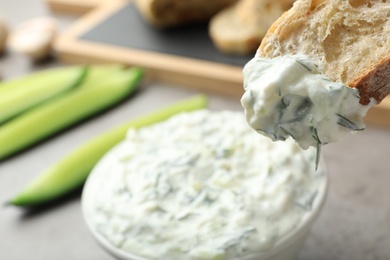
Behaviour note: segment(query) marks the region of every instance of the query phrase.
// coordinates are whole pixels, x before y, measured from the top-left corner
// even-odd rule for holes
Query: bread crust
[[[233,4],[239,0],[162,0],[135,0],[135,3],[140,13],[145,19],[147,21],[154,26],[161,28],[166,28],[184,25],[190,23],[207,21],[220,10]]]
[[[370,103],[370,98],[373,98],[379,103],[388,95],[390,94],[390,56],[382,59],[374,66],[368,69],[353,81],[347,83],[348,86],[359,89],[360,97],[360,104],[366,105]]]
[[[287,31],[293,28],[292,23],[300,23],[294,28],[301,26],[308,26],[309,16],[316,15],[316,11],[327,5],[328,0],[298,0],[291,9],[286,12],[272,24],[265,36],[257,51],[257,56],[269,58],[280,55],[288,55],[296,54],[297,47],[291,51],[284,49],[280,52],[275,51],[275,42],[280,43],[285,43],[291,40],[291,37],[297,37],[297,35],[291,34]],[[379,104],[390,92],[390,53],[376,59],[378,60],[370,64],[356,73],[353,77],[348,79],[345,83],[350,87],[359,89],[361,98],[359,103],[367,105],[373,97]],[[350,0],[349,4],[353,7],[370,4],[369,0]],[[310,53],[309,55],[317,61],[322,60],[326,60],[316,56],[316,54]],[[342,61],[335,61],[331,66],[343,66]],[[364,46],[368,49],[374,50],[369,46]],[[347,55],[359,55],[356,53],[351,53]],[[341,48],[332,51],[342,51]],[[390,39],[390,35],[385,35],[388,39]],[[385,3],[381,2],[390,6],[389,2]],[[339,78],[344,78],[341,74]],[[355,64],[349,64],[350,67]],[[308,39],[310,42],[312,39]]]

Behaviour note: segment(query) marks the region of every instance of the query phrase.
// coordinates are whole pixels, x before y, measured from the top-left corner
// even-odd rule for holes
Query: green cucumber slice
[[[4,159],[76,123],[117,103],[125,98],[136,89],[138,82],[142,75],[142,71],[138,69],[126,70],[119,67],[113,67],[109,66],[105,68],[100,66],[90,68],[91,73],[81,85],[75,90],[64,95],[53,99],[41,105],[27,111],[21,115],[5,124],[0,127],[0,159]]]
[[[60,95],[79,86],[87,72],[86,67],[76,66],[74,67],[69,67],[53,69],[35,73],[31,75],[21,78],[8,81],[0,84],[0,124],[1,124],[34,107],[52,98]]]

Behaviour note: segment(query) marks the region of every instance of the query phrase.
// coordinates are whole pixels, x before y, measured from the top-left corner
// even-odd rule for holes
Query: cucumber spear
[[[8,157],[70,126],[119,102],[124,99],[135,90],[143,73],[140,69],[134,68],[129,70],[116,66],[92,66],[86,79],[78,88],[68,93],[27,111],[21,115],[10,121],[0,127],[0,160]]]
[[[73,67],[65,67],[37,72],[30,75],[15,79],[10,80],[0,83],[0,125],[35,106],[74,89],[78,87],[83,80],[87,72],[86,67],[77,66]]]
[[[165,120],[177,113],[195,110],[205,108],[207,103],[207,97],[200,95],[175,103],[155,112],[149,114],[135,119],[101,135],[91,140],[63,158],[40,175],[19,194],[10,200],[10,204],[21,206],[35,206],[50,202],[65,195],[74,190],[82,186],[94,166],[104,154],[117,144],[124,139],[129,128],[139,128],[154,124]]]

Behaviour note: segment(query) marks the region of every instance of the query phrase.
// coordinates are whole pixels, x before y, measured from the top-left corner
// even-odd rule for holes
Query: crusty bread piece
[[[359,103],[368,104],[371,97],[375,98],[378,103],[390,93],[390,0],[297,0],[292,8],[281,16],[270,28],[263,40],[258,50],[257,55],[268,58],[284,55],[300,53],[307,55],[317,63],[322,71],[334,81],[342,82],[351,87],[359,89],[361,98]]]
[[[233,5],[224,9],[212,18],[210,22],[209,31],[210,36],[217,48],[223,52],[235,54],[246,54],[255,53],[263,37],[273,22],[292,6],[294,0],[242,0]]]
[[[238,0],[136,0],[135,2],[141,15],[150,23],[155,26],[163,28],[183,25],[189,23],[207,21],[220,10],[236,2]]]

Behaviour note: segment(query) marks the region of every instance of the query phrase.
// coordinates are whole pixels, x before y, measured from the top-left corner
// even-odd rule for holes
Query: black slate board
[[[79,36],[79,40],[95,42],[123,47],[131,48],[180,56],[226,64],[243,67],[253,56],[238,56],[223,54],[216,49],[208,35],[208,24],[203,24],[191,25],[173,29],[158,29],[151,26],[144,21],[132,3],[128,3],[114,14],[102,21],[93,28]]]

